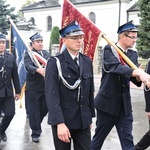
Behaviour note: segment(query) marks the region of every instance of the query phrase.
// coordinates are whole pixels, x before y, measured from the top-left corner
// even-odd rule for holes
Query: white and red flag
[[[32,51],[32,52],[38,61],[44,66],[48,65],[47,64],[47,60],[39,54],[36,52]]]

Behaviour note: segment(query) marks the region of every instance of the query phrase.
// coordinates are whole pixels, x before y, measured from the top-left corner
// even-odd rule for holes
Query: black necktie
[[[4,71],[3,70],[4,61],[4,57],[1,53],[0,58],[0,72]],[[2,73],[2,77],[3,79],[3,75]]]
[[[0,62],[3,62],[4,58],[4,55],[0,54]]]
[[[42,51],[38,52],[38,54],[42,56],[42,52],[40,52]]]
[[[4,55],[2,54],[0,54],[0,58],[4,58]]]
[[[80,74],[80,68],[78,62],[78,58],[75,57],[74,61],[75,63],[75,65],[77,69],[79,74]]]

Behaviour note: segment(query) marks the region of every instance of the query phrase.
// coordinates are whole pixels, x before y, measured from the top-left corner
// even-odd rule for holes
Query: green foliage
[[[59,44],[60,43],[60,39],[59,30],[60,30],[58,26],[54,26],[52,29],[50,39],[50,43],[49,50],[51,53],[51,45],[54,44]]]
[[[140,56],[142,56],[144,58],[149,58],[150,56],[150,10],[149,12],[150,8],[150,0],[139,0],[137,4],[138,4],[140,12],[139,16],[141,19],[140,18],[140,23],[138,37],[139,37],[137,41],[137,48]]]
[[[22,8],[29,5],[34,3],[36,1],[32,0],[26,0],[26,2],[20,7]],[[18,16],[21,21],[24,17],[21,11],[18,11]]]
[[[26,0],[26,3],[21,6],[24,7],[34,3],[36,1],[32,0]]]
[[[14,10],[15,12],[15,7],[10,7],[10,4],[4,4],[7,2],[4,0],[0,0],[0,32],[4,33],[5,34],[6,34],[6,30],[8,30],[10,26],[9,27],[9,23],[7,17],[6,18],[7,15],[11,17],[12,20],[16,20],[17,19],[17,15],[13,14]]]
[[[138,63],[142,65],[142,69],[146,70],[145,69],[146,65],[148,61],[147,59],[140,59],[139,58]]]

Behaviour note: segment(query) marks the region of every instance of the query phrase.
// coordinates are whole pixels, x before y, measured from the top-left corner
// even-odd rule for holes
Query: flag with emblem
[[[75,20],[77,20],[79,24],[83,30],[85,34],[84,42],[83,53],[88,56],[92,61],[94,57],[94,53],[97,47],[97,43],[99,42],[99,38],[101,33],[100,29],[98,29],[92,21],[87,18],[77,10],[71,2],[67,0],[64,0],[64,2],[62,8],[63,9],[62,14],[62,28],[63,28],[70,23]]]
[[[18,71],[20,84],[21,88],[22,88],[26,80],[26,73],[24,63],[24,55],[26,50],[27,52],[27,47],[18,33],[13,25],[11,23],[11,50],[14,55],[16,59],[16,62],[18,66]]]

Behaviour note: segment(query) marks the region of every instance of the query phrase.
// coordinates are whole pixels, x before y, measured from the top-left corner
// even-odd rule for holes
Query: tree
[[[36,1],[32,0],[26,0],[26,2],[20,7],[22,8],[29,5],[34,3]],[[23,15],[21,11],[18,11],[18,16],[21,21],[23,19]]]
[[[16,16],[13,12],[15,11],[15,7],[10,7],[10,4],[4,4],[7,2],[4,0],[0,0],[0,32],[4,34],[8,34],[7,33],[6,29],[7,30],[10,28],[7,17],[6,18],[7,15],[11,17],[11,19],[15,21],[17,18],[17,14]]]
[[[35,2],[34,0],[26,0],[25,4],[22,5],[22,7],[28,6],[29,5]]]
[[[52,29],[52,30],[50,38],[50,43],[49,50],[51,54],[51,45],[54,44],[59,44],[60,40],[59,30],[60,30],[58,26],[54,26]]]
[[[142,56],[144,58],[149,58],[150,56],[150,10],[149,12],[150,8],[150,0],[139,0],[137,4],[138,4],[140,12],[139,16],[141,19],[140,18],[140,23],[138,37],[139,37],[137,41],[137,48],[140,56]]]

